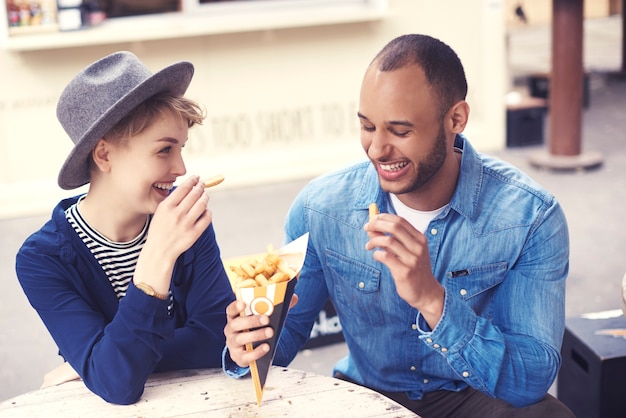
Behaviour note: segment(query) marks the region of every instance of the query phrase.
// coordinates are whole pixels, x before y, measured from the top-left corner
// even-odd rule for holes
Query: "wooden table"
[[[283,417],[416,417],[416,415],[402,406],[372,390],[337,379],[288,368],[273,367],[268,377],[261,406],[257,406],[253,383],[250,378],[236,379],[225,376],[220,369],[188,370],[156,374],[149,378],[143,396],[136,404],[126,406],[110,404],[89,391],[81,381],[74,381],[24,394],[0,403],[0,416],[4,418],[13,417],[158,417]]]

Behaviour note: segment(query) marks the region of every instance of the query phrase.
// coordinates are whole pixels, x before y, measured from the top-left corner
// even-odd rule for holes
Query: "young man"
[[[188,62],[175,63],[153,74],[130,52],[118,52],[103,58],[85,68],[65,88],[58,103],[57,116],[75,145],[60,171],[58,181],[62,189],[73,189],[89,183],[88,193],[61,201],[53,211],[51,220],[26,240],[16,257],[17,275],[27,297],[46,325],[66,363],[46,377],[45,386],[80,377],[88,388],[108,402],[122,404],[134,403],[140,398],[149,375],[156,371],[220,366],[224,341],[225,309],[234,296],[222,264],[212,225],[212,214],[207,206],[209,198],[198,176],[192,176],[173,189],[175,180],[186,173],[182,150],[188,138],[188,128],[203,122],[204,114],[199,105],[183,96],[192,78],[194,67]]]
[[[362,83],[358,115],[361,126],[361,142],[369,161],[315,179],[297,196],[286,221],[287,241],[310,232],[309,250],[296,289],[300,301],[289,313],[276,351],[275,364],[288,365],[305,341],[326,298],[330,297],[338,313],[350,354],[335,365],[335,376],[375,389],[424,417],[573,416],[563,404],[547,394],[560,366],[560,346],[564,329],[564,294],[568,265],[569,247],[566,220],[556,199],[516,168],[477,152],[462,134],[468,121],[467,85],[462,64],[452,49],[438,40],[422,35],[405,35],[392,40],[370,63]],[[239,317],[242,303],[233,303],[227,309],[225,368],[228,374],[243,375],[245,366],[265,353],[266,343],[247,353],[244,344],[265,339],[274,332],[267,327],[245,332],[268,323],[263,316]],[[368,221],[368,205],[376,202],[382,213]]]

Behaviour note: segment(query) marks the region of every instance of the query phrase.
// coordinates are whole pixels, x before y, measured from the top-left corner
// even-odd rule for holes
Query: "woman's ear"
[[[467,101],[461,100],[451,107],[448,113],[451,126],[451,131],[457,134],[463,132],[467,124],[470,110]]]
[[[111,166],[109,156],[109,148],[111,144],[103,138],[98,141],[96,145],[92,151],[91,156],[95,167],[97,167],[100,171],[104,172],[108,172]]]

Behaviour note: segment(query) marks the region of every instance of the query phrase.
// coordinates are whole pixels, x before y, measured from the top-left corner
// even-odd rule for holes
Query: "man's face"
[[[422,69],[415,65],[388,72],[380,72],[374,64],[367,70],[362,84],[359,108],[359,116],[361,128],[361,143],[370,160],[377,170],[381,187],[386,191],[399,195],[422,190],[435,182],[436,177],[448,155],[448,143],[437,101]]]

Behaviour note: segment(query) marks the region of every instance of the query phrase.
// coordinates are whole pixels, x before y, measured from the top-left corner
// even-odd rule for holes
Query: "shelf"
[[[276,8],[239,13],[212,12],[208,10],[197,10],[193,12],[180,12],[122,18],[109,19],[94,27],[75,31],[26,34],[7,36],[3,43],[4,49],[11,51],[34,51],[133,42],[148,41],[245,32],[338,24],[373,21],[383,19],[387,14],[386,1],[372,1],[360,3],[350,3],[343,5],[330,5],[308,8]]]

